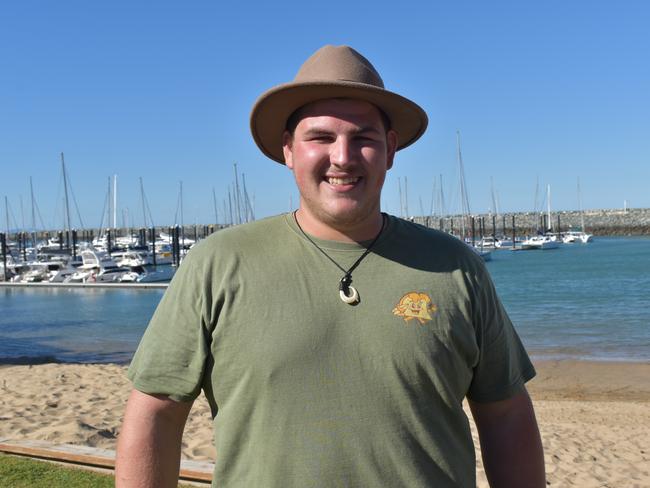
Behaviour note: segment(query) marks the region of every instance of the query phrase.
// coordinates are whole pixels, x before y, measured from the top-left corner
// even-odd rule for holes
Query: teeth
[[[338,178],[332,177],[330,177],[327,179],[330,184],[334,185],[338,185],[351,184],[356,183],[359,179],[358,177]]]

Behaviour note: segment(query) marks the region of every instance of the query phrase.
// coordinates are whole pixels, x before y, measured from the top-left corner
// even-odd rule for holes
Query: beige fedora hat
[[[408,146],[417,140],[425,132],[428,122],[427,115],[421,107],[406,98],[385,89],[384,84],[379,74],[368,60],[351,47],[326,45],[318,50],[302,65],[293,81],[273,87],[260,96],[253,107],[250,118],[251,132],[256,143],[263,153],[273,160],[283,164],[282,137],[288,119],[298,108],[315,101],[330,98],[349,98],[365,100],[375,105],[383,111],[391,122],[391,126],[398,134],[398,150]]]

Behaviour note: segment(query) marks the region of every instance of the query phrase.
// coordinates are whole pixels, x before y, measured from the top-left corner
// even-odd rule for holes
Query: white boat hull
[[[535,236],[531,238],[526,240],[521,243],[521,250],[544,250],[555,249],[560,246],[560,242],[549,237],[545,236]]]

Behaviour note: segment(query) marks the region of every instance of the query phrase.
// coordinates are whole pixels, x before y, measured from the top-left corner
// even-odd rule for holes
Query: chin
[[[327,213],[327,217],[330,222],[339,226],[350,226],[363,223],[374,216],[374,211],[370,209],[354,207],[352,208],[342,208],[332,209]]]

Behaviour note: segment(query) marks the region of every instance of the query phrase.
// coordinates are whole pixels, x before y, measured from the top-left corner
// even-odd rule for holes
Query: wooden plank
[[[16,455],[65,463],[74,464],[80,467],[93,467],[114,470],[115,464],[115,455],[114,451],[94,448],[87,446],[63,445],[52,445],[44,442],[34,441],[9,441],[5,439],[0,439],[0,452]],[[211,463],[186,460],[182,460],[179,479],[187,481],[200,482],[211,482],[213,465]]]

